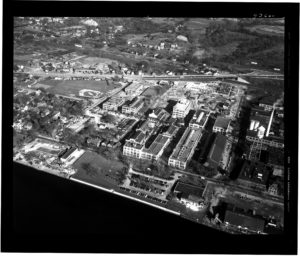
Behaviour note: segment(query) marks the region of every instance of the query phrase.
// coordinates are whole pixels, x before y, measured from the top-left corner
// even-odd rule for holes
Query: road
[[[45,77],[56,77],[67,78],[76,77],[99,78],[103,78],[123,77],[130,80],[157,80],[155,79],[164,80],[177,80],[194,79],[192,78],[199,79],[203,78],[206,79],[236,79],[239,77],[265,78],[272,79],[282,79],[285,77],[280,74],[257,74],[252,72],[245,74],[236,74],[214,75],[187,75],[175,76],[157,75],[153,76],[133,75],[129,75],[107,74],[94,74],[74,73],[70,73],[50,72],[46,73],[42,71],[32,70],[26,72],[15,72],[18,73],[24,73],[31,74],[36,76]]]
[[[232,182],[228,181],[224,181],[213,178],[209,178],[201,176],[201,175],[181,170],[176,169],[175,173],[176,172],[182,173],[182,174],[194,176],[202,179],[208,181],[212,182],[217,183],[224,186],[228,186],[234,189],[234,188],[242,190],[246,193],[248,192],[256,195],[264,199],[265,200],[269,200],[274,201],[278,203],[283,203],[282,200],[277,197],[271,196],[273,195],[261,194],[256,191],[256,190],[237,184],[233,184]]]

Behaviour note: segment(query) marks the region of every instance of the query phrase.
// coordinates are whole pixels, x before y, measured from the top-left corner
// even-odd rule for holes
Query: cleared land
[[[117,62],[115,61],[110,59],[97,57],[86,57],[88,58],[83,58],[79,60],[82,64],[86,64],[93,65],[99,63],[103,63],[110,64],[114,62]]]
[[[102,186],[106,188],[114,188],[118,184],[111,177],[115,173],[125,167],[122,163],[115,160],[109,160],[94,152],[86,151],[72,166],[79,171],[74,175],[72,177],[97,185]],[[82,164],[89,164],[93,167],[92,170],[85,170],[82,166]]]
[[[39,83],[42,85],[51,86],[48,88],[46,88],[50,93],[68,96],[72,94],[79,95],[79,91],[83,89],[88,89],[98,91],[105,93],[121,86],[120,84],[111,82],[107,85],[106,81],[83,80],[45,80]]]

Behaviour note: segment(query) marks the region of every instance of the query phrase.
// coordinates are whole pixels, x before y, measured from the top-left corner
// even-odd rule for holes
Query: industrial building
[[[170,125],[167,131],[164,133],[162,134],[165,136],[172,138],[176,135],[179,129],[180,128],[174,125]]]
[[[201,131],[200,130],[196,130],[189,128],[188,127],[185,131],[178,144],[171,155],[168,162],[168,165],[181,169],[185,169],[187,165],[187,163],[191,158],[198,143],[202,135]]]
[[[266,190],[270,175],[272,174],[272,167],[266,165],[260,162],[256,161],[255,162],[251,161],[245,161],[243,165],[242,169],[238,178],[239,181],[254,187]]]
[[[132,82],[131,84],[124,89],[127,95],[140,95],[144,90],[144,85],[140,83],[136,82]]]
[[[174,190],[174,192],[179,200],[184,204],[188,206],[191,205],[189,206],[200,207],[204,200],[203,195],[204,188],[203,187],[195,186],[193,185],[180,182],[178,182],[175,187]]]
[[[229,125],[231,120],[227,118],[221,117],[217,117],[217,118],[213,127],[213,131],[216,132],[222,132],[220,133],[226,132],[228,131]]]
[[[121,97],[115,96],[117,97],[113,97],[107,101],[108,102],[103,103],[103,110],[108,111],[117,111],[120,106],[124,103],[125,103],[125,99],[122,97]]]
[[[143,148],[141,154],[141,158],[143,159],[154,160],[158,160],[159,158],[162,154],[164,150],[168,145],[169,144],[171,139],[169,137],[159,134],[156,138],[152,143],[149,148]]]
[[[147,139],[145,134],[143,132],[139,131],[137,131],[134,135],[133,137],[128,140],[126,140],[126,142],[123,148],[123,154],[130,157],[140,158],[141,153],[144,146],[144,144],[146,140]]]
[[[271,147],[284,148],[284,137],[279,134],[275,135],[273,131],[272,131],[274,120],[276,119],[275,114],[274,114],[276,110],[275,111],[274,107],[272,111],[265,110],[263,107],[257,107],[259,108],[254,108],[251,113],[250,120],[250,124],[249,128],[247,132],[246,139],[251,142],[258,143],[271,146]]]
[[[127,114],[129,114],[136,115],[141,108],[143,107],[144,103],[143,99],[141,98],[137,98],[135,101],[128,105],[126,104],[122,106],[122,113]]]
[[[190,127],[194,129],[203,129],[205,126],[208,120],[210,113],[206,111],[202,110],[197,110],[189,124],[189,128]]]
[[[66,162],[70,160],[78,150],[78,149],[74,147],[70,147],[70,148],[66,150],[62,156],[60,158],[62,162]]]
[[[148,114],[150,115],[148,116],[150,121],[155,122],[163,122],[167,121],[170,116],[170,115],[165,109],[161,108],[158,108],[154,109],[152,113]]]
[[[207,159],[207,161],[211,167],[216,168],[220,165],[221,160],[223,159],[223,155],[226,145],[227,140],[226,136],[222,135],[223,134],[218,133],[215,139],[213,144],[210,149]]]
[[[189,112],[191,108],[191,102],[189,100],[185,99],[181,99],[173,108],[172,118],[184,118]]]

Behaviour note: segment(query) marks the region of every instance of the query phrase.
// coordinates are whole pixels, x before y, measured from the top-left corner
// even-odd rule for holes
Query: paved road
[[[66,78],[77,77],[100,78],[112,78],[116,76],[125,78],[131,80],[150,80],[154,79],[167,80],[176,80],[193,79],[191,78],[199,79],[203,78],[205,79],[209,78],[214,79],[231,79],[229,78],[235,79],[238,77],[247,77],[258,78],[279,79],[283,79],[284,76],[280,74],[269,74],[271,75],[263,74],[255,74],[251,73],[245,74],[237,74],[215,75],[189,75],[173,76],[159,75],[153,76],[131,75],[104,74],[96,74],[74,73],[68,73],[52,72],[46,73],[42,71],[33,70],[26,72],[15,72],[18,73],[25,73],[43,77],[59,77]]]

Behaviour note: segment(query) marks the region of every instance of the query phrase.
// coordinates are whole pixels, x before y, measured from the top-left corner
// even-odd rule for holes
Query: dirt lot
[[[67,95],[68,96],[71,94],[79,95],[79,91],[83,89],[89,89],[102,92],[103,93],[105,93],[121,86],[120,84],[113,83],[111,82],[109,86],[107,85],[106,81],[83,80],[74,80],[76,81],[68,80],[45,80],[41,82],[40,83],[40,84],[45,85],[52,86],[46,89],[53,94]]]

